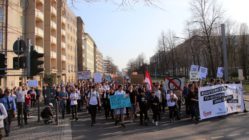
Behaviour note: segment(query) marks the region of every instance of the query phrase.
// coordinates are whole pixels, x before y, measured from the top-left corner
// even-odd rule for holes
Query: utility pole
[[[223,55],[224,69],[224,80],[227,81],[228,81],[228,67],[227,52],[226,40],[225,31],[225,24],[221,24],[221,29],[222,37],[222,41]]]
[[[5,0],[5,49],[4,47],[6,58],[7,58],[8,43],[8,7],[9,1],[7,0]],[[7,75],[4,79],[4,88],[8,87],[7,86]],[[7,60],[7,64],[8,66],[8,62]]]

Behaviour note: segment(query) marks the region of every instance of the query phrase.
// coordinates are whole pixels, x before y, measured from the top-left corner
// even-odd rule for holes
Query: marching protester
[[[99,91],[97,91],[95,86],[92,86],[90,93],[88,95],[88,104],[89,112],[91,115],[91,126],[93,126],[96,122],[96,116],[98,104],[100,107],[101,103],[100,100],[100,96],[98,92]]]
[[[66,107],[66,102],[68,98],[68,93],[66,91],[65,87],[63,86],[62,85],[61,90],[58,97],[59,101],[60,110],[62,114],[62,119],[66,118],[65,117]]]
[[[6,88],[4,92],[4,94],[0,95],[0,104],[1,102],[4,106],[7,112],[8,115],[9,116],[4,119],[4,127],[6,136],[8,137],[10,132],[10,126],[12,121],[15,116],[16,112],[16,105],[15,100],[14,98],[10,96],[10,89]]]
[[[41,116],[44,121],[44,124],[49,124],[53,123],[53,111],[52,113],[53,104],[51,103],[49,103],[48,106],[43,109],[41,113]]]
[[[126,108],[125,107],[123,108],[118,108],[114,110],[115,114],[115,125],[117,125],[120,121],[120,123],[122,127],[125,127],[124,120],[124,116],[126,113]],[[121,95],[125,96],[126,94],[123,90],[123,86],[122,85],[118,85],[118,89],[115,93],[115,95]]]
[[[159,110],[160,106],[160,102],[159,99],[156,95],[155,92],[150,92],[152,93],[152,97],[150,103],[151,101],[151,107],[153,114],[153,118],[152,123],[156,125],[157,126],[158,126],[158,122],[160,118],[160,108]]]
[[[22,125],[21,124],[21,114],[22,116],[23,117],[24,117],[25,124],[27,124],[27,114],[25,110],[25,98],[27,93],[26,92],[24,86],[23,88],[19,87],[18,87],[16,92],[17,100],[17,113],[18,111],[17,115],[18,121],[18,126]]]
[[[150,96],[146,96],[145,89],[145,87],[141,88],[139,88],[138,93],[139,91],[138,99],[137,97],[138,101],[138,102],[140,110],[140,125],[148,125],[148,119],[149,121],[148,116],[149,103],[149,99],[148,97]]]
[[[130,84],[128,87],[127,91],[126,89],[126,94],[128,94],[130,98],[131,104],[130,113],[129,113],[133,122],[134,122],[134,121],[136,117],[136,112],[137,98],[137,92],[133,89],[133,85]]]
[[[70,97],[71,103],[70,103],[72,111],[72,120],[76,119],[75,120],[77,121],[78,119],[78,113],[77,106],[78,102],[77,101],[79,98],[79,94],[76,90],[76,88],[72,86],[71,88],[71,92]]]
[[[190,88],[188,96],[188,100],[190,101],[191,115],[191,120],[198,121],[198,91],[196,91],[196,87],[195,84],[190,84],[189,88],[190,86]]]
[[[190,102],[188,97],[189,91],[189,84],[187,83],[185,83],[184,88],[182,92],[182,94],[185,100],[185,111],[187,116],[190,115]]]
[[[0,105],[0,140],[1,140],[3,136],[2,131],[2,130],[4,127],[4,118],[5,120],[8,116],[7,112],[3,104],[1,102]]]
[[[162,110],[162,106],[163,96],[161,91],[159,89],[160,87],[161,86],[156,84],[155,87],[155,94],[159,100],[159,105],[158,103],[159,109],[159,113],[158,111],[159,115],[158,113],[159,117],[159,122],[161,119],[161,115],[160,115]]]
[[[108,83],[104,83],[103,90],[103,105],[105,112],[105,118],[107,119],[109,117],[110,109],[110,102],[109,98],[110,94],[110,87],[106,84]]]
[[[166,95],[167,103],[167,104],[169,108],[169,115],[170,123],[173,122],[174,122],[176,115],[177,111],[176,104],[178,99],[175,93],[171,90],[172,91],[168,91],[170,92]]]

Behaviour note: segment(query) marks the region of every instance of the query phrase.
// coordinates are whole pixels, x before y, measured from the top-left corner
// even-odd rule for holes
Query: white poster
[[[29,80],[27,83],[28,87],[38,87],[38,81],[36,80]]]
[[[165,91],[177,89],[179,90],[183,90],[185,82],[185,78],[178,78],[166,77],[165,81],[163,85],[163,87]]]
[[[208,74],[208,68],[202,67],[200,67],[199,72],[199,78],[202,79],[206,79],[206,78]]]
[[[199,70],[199,66],[197,65],[191,65],[190,72],[198,72]]]
[[[243,69],[238,69],[238,79],[240,80],[244,80]]]
[[[191,71],[190,74],[190,81],[199,81],[199,72],[197,71]]]
[[[224,71],[223,67],[218,67],[217,72],[217,78],[222,78],[223,76]]]
[[[101,83],[102,81],[102,74],[97,72],[98,73],[94,73],[94,82],[97,83]]]
[[[243,93],[241,89],[242,85],[234,84],[221,84],[223,85],[208,86],[199,88],[198,98],[199,104],[199,108],[200,118],[201,120],[219,116],[221,116],[236,112],[241,112],[244,110]]]

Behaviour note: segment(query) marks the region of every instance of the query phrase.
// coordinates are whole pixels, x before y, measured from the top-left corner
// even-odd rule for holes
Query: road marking
[[[236,133],[235,134],[231,134],[227,136],[229,137],[232,137],[240,135],[241,134]]]
[[[225,137],[223,136],[214,136],[216,137],[211,137],[211,139],[220,139]]]

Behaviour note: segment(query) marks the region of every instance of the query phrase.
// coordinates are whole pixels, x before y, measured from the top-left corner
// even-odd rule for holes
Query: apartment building
[[[9,0],[7,5],[5,0],[0,0],[0,47],[0,51],[4,51],[7,47],[7,50],[12,50],[14,42],[19,38],[23,38],[24,27],[23,16],[23,10],[21,1],[15,0]],[[20,70],[8,70],[7,73],[8,75],[12,75],[5,78],[1,78],[0,83],[0,87],[3,88],[7,87],[11,88],[15,86],[18,86],[21,82],[21,76],[13,76],[16,75],[22,75],[24,71]],[[13,69],[13,57],[17,57],[16,56],[13,52],[8,52],[6,53],[7,61],[7,68]],[[16,21],[14,22],[11,21]]]
[[[85,58],[84,51],[84,23],[82,19],[80,18],[82,17],[77,17],[77,59],[78,71],[83,71],[84,67],[82,66],[86,65],[84,63],[84,56]]]
[[[104,70],[103,65],[104,67],[103,63],[104,61],[103,60],[103,56],[101,52],[100,53],[99,49],[96,49],[96,61],[95,66],[96,68],[96,72],[99,72],[103,74],[104,72]]]
[[[95,56],[96,58],[95,54],[96,48],[95,42],[91,36],[87,33],[85,33],[84,44],[85,42],[84,48],[85,46],[84,52],[85,50],[85,60],[84,60],[86,65],[84,70],[90,70],[92,74],[95,72]]]
[[[66,47],[67,45],[66,51],[67,49],[66,56],[67,54],[66,58],[67,62],[66,61],[67,69],[66,81],[71,82],[76,82],[77,80],[77,65],[78,67],[77,58],[77,18],[67,5],[66,6],[66,19],[67,23],[66,24]]]

